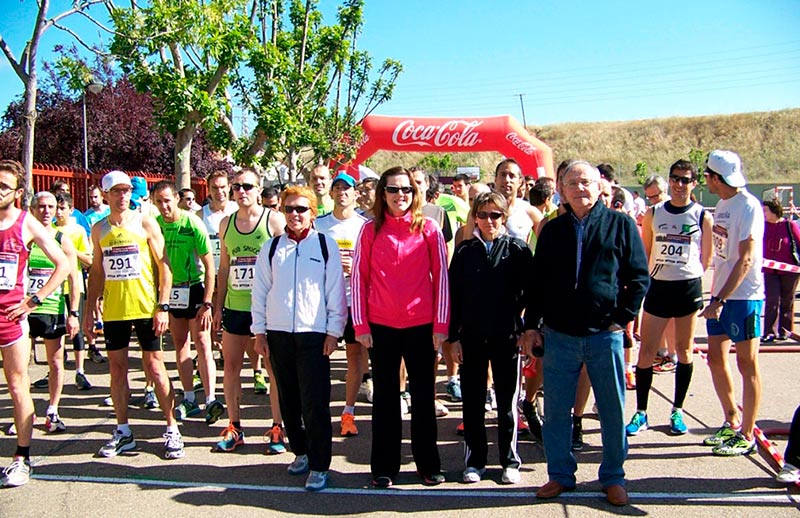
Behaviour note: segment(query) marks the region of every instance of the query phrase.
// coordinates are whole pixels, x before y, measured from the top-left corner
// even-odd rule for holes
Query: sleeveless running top
[[[527,243],[532,230],[533,222],[527,213],[527,209],[531,205],[523,199],[516,199],[513,206],[511,207],[508,219],[506,221],[506,228],[510,236],[517,238]]]
[[[649,265],[651,277],[658,280],[670,281],[695,279],[703,276],[703,269],[700,256],[704,209],[702,205],[693,202],[685,207],[675,207],[668,201],[655,207],[652,222],[653,239]]]
[[[234,202],[229,201],[223,211],[217,212],[212,212],[210,208],[210,204],[203,206],[200,212],[200,218],[205,225],[210,238],[211,248],[215,266],[215,271],[218,271],[220,259],[220,248],[219,227],[222,219],[227,216],[234,213],[238,210],[238,204]]]
[[[152,318],[155,312],[157,297],[154,272],[154,265],[145,231],[142,224],[143,214],[136,210],[124,228],[110,225],[108,217],[100,221],[100,242],[105,280],[103,295],[104,299],[104,309],[103,320],[108,321],[122,321]]]
[[[25,295],[26,275],[26,266],[29,256],[29,252],[23,241],[22,232],[23,223],[27,213],[22,210],[16,221],[8,228],[0,231],[0,347],[11,345],[23,337],[23,326],[18,322],[13,322],[8,320],[5,314],[6,309],[22,301]]]
[[[28,263],[28,270],[27,295],[35,295],[40,290],[55,271],[55,265],[46,255],[37,244],[33,243],[29,254]],[[63,292],[63,284],[54,290],[52,294],[47,297],[42,301],[42,305],[33,310],[31,314],[64,315],[66,307]],[[60,232],[56,232],[56,240],[60,243],[65,236]]]
[[[224,240],[230,260],[226,296],[224,305],[226,309],[249,312],[251,308],[251,293],[257,256],[264,243],[272,237],[269,231],[268,223],[270,210],[264,208],[260,217],[253,230],[248,233],[241,233],[236,227],[236,213],[232,214],[229,218],[225,233]]]

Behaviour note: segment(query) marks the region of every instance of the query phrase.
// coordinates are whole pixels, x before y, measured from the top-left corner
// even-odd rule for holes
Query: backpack
[[[318,236],[321,250],[325,264],[327,264],[328,256],[328,250],[327,245],[324,234],[318,232]],[[280,236],[274,238],[271,243],[268,257],[270,265],[276,252]]]

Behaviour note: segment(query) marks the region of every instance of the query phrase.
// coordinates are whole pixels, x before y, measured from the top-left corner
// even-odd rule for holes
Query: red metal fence
[[[62,180],[69,184],[74,201],[75,207],[84,212],[88,205],[88,188],[93,185],[100,185],[101,178],[109,171],[94,172],[94,173],[62,166],[57,166],[45,164],[34,164],[32,172],[33,179],[32,192],[48,191],[55,180]],[[165,180],[174,181],[174,176],[137,171],[125,171],[130,177],[139,176],[145,178],[148,188],[160,181]],[[204,179],[193,178],[190,185],[196,192],[196,199],[200,202],[206,198],[207,194],[206,183]]]

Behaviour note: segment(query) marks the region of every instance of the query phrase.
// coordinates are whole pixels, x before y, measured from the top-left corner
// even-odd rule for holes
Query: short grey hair
[[[42,191],[35,193],[32,199],[31,206],[33,207],[37,207],[40,199],[45,198],[52,198],[53,202],[57,201],[56,196],[52,193],[48,191]]]
[[[585,160],[573,160],[566,165],[562,174],[562,180],[568,174],[580,166],[584,166],[588,168],[599,178],[601,177],[600,171],[596,166],[589,162]]]
[[[650,174],[645,180],[643,184],[643,189],[646,189],[656,184],[660,191],[666,193],[668,192],[668,185],[666,181],[662,176],[655,174]]]

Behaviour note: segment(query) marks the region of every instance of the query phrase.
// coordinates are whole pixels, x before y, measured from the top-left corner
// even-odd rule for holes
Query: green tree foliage
[[[258,43],[250,49],[246,68],[240,69],[235,79],[236,93],[256,121],[253,133],[238,138],[229,120],[224,124],[228,134],[217,134],[222,145],[234,149],[235,157],[246,163],[260,162],[267,165],[281,160],[287,164],[291,181],[295,179],[298,171],[309,162],[322,162],[332,158],[344,163],[351,158],[361,137],[360,120],[391,97],[397,77],[402,68],[399,62],[389,59],[385,60],[374,75],[370,54],[357,48],[357,41],[363,26],[363,0],[346,0],[338,7],[335,23],[326,26],[316,0],[257,0]],[[301,163],[301,157],[306,157],[306,163]]]
[[[419,165],[425,169],[431,171],[452,173],[455,172],[457,166],[452,156],[448,153],[440,154],[442,153],[434,153],[432,154],[428,154],[423,157]]]
[[[110,49],[137,90],[151,93],[156,101],[156,119],[162,127],[175,136],[175,176],[179,187],[188,187],[190,179],[190,157],[192,140],[198,128],[212,129],[231,108],[226,95],[229,73],[238,66],[253,42],[255,37],[253,24],[254,4],[245,0],[151,0],[146,7],[133,2],[129,8],[112,7],[110,11],[114,27],[114,38]]]
[[[639,161],[636,165],[633,174],[639,185],[643,185],[649,174],[648,170],[647,163],[643,161]]]

